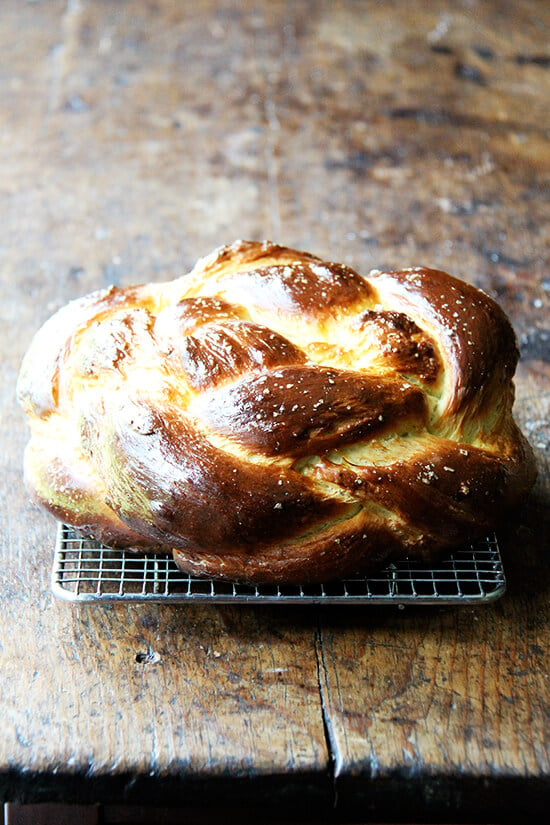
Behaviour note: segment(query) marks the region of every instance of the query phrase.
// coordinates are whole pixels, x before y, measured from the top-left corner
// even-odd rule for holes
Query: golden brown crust
[[[108,544],[144,550],[171,550],[178,565],[191,573],[256,582],[322,581],[379,565],[392,556],[428,557],[491,529],[528,494],[535,475],[532,452],[512,419],[513,378],[518,356],[514,334],[504,312],[483,292],[438,270],[420,268],[361,276],[348,267],[274,244],[238,241],[199,261],[190,274],[170,283],[100,291],[62,308],[37,334],[22,365],[17,391],[34,433],[26,453],[25,478],[36,499],[55,516]]]

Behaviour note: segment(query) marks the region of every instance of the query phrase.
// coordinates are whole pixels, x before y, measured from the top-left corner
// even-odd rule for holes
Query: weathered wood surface
[[[0,797],[9,800],[140,801],[214,804],[214,797],[244,806],[277,799],[276,812],[297,813],[296,804],[333,816],[494,815],[540,810],[549,798],[548,571],[550,448],[549,256],[550,242],[550,7],[540,2],[389,3],[263,2],[78,2],[5,0],[0,10],[1,265],[2,419],[0,678]],[[269,237],[358,267],[436,265],[483,287],[503,304],[516,327],[523,355],[517,382],[517,416],[536,449],[541,477],[519,523],[503,543],[510,590],[501,602],[476,609],[407,611],[141,607],[75,608],[53,601],[48,589],[54,525],[28,502],[21,480],[21,457],[27,433],[13,396],[19,362],[34,330],[58,305],[99,286],[172,278],[221,242]]]

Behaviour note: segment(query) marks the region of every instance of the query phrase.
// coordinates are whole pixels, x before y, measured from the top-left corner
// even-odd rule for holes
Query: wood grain
[[[549,8],[535,0],[441,3],[214,2],[53,0],[23,3],[2,2],[0,112],[2,234],[0,244],[1,439],[0,540],[2,589],[0,619],[0,798],[5,800],[206,805],[207,809],[231,803],[276,815],[379,820],[402,817],[508,819],[545,810],[549,802],[548,569],[550,478],[550,289]],[[274,240],[367,270],[376,267],[437,266],[482,287],[501,303],[515,324],[523,356],[517,379],[517,417],[535,447],[540,473],[532,498],[503,539],[509,593],[495,605],[457,610],[325,610],[134,606],[76,608],[53,601],[48,587],[55,525],[30,504],[22,485],[21,460],[28,432],[13,395],[20,361],[33,332],[60,305],[97,287],[173,278],[214,247],[239,237]]]
[[[324,703],[335,767],[337,792],[345,799],[360,797],[365,805],[373,798],[372,783],[378,786],[388,812],[402,810],[406,803],[443,813],[460,805],[474,815],[481,802],[507,810],[507,816],[519,816],[531,804],[540,805],[541,781],[549,769],[548,606],[549,401],[547,296],[541,296],[545,252],[536,245],[526,254],[518,254],[525,236],[526,204],[534,205],[537,176],[548,181],[550,156],[541,136],[550,125],[548,112],[538,108],[535,89],[549,88],[549,73],[535,76],[532,69],[538,62],[520,58],[546,48],[528,22],[528,7],[517,7],[516,27],[487,5],[476,7],[476,43],[461,12],[430,26],[427,18],[406,19],[403,30],[393,32],[403,47],[393,69],[400,105],[387,104],[394,122],[408,121],[415,131],[410,140],[402,142],[403,159],[387,177],[401,221],[414,220],[409,198],[420,189],[421,226],[414,226],[414,255],[423,247],[418,235],[427,232],[424,248],[434,255],[434,221],[446,240],[450,268],[496,295],[515,321],[525,357],[518,376],[517,417],[538,451],[540,474],[537,488],[521,519],[503,540],[510,591],[502,602],[489,609],[391,614],[323,616],[322,628],[322,659],[325,678]],[[428,106],[420,88],[433,73],[435,61],[440,68]],[[426,31],[436,34],[431,59],[417,49]],[[433,193],[432,205],[439,217],[426,220],[426,190]],[[348,166],[355,175],[361,164],[368,179],[366,154]],[[398,201],[393,172],[409,191]],[[550,17],[537,18],[541,33],[549,31]],[[518,796],[518,764],[526,786]],[[438,180],[433,173],[441,161],[445,171]],[[504,43],[499,39],[506,29],[511,37]],[[468,86],[457,98],[459,84]],[[503,244],[517,252],[504,253]]]
[[[317,626],[280,612],[202,608],[180,610],[160,607],[75,609],[53,601],[48,586],[55,526],[28,502],[21,480],[22,453],[27,434],[13,394],[19,362],[32,333],[56,306],[101,285],[173,277],[226,235],[227,206],[239,214],[239,231],[254,236],[268,223],[261,193],[270,187],[261,163],[241,172],[238,193],[227,200],[230,174],[212,175],[210,156],[222,135],[234,134],[239,114],[218,94],[214,85],[247,76],[249,84],[263,70],[242,43],[248,35],[232,23],[226,48],[234,63],[231,77],[202,89],[218,44],[205,3],[200,16],[180,4],[74,3],[7,4],[1,43],[13,72],[1,106],[11,153],[11,168],[6,178],[4,230],[9,241],[2,270],[4,371],[2,433],[4,480],[2,495],[2,545],[1,686],[0,789],[4,798],[87,797],[106,780],[106,795],[141,799],[140,780],[150,789],[158,777],[168,780],[159,796],[164,802],[170,780],[177,796],[192,794],[183,781],[189,776],[198,787],[216,777],[222,785],[266,776],[264,793],[293,777],[301,789],[315,776],[314,796],[331,799],[314,641]],[[257,105],[246,128],[253,139],[263,111]],[[194,66],[186,80],[174,81],[189,64]],[[25,43],[13,35],[22,26]]]

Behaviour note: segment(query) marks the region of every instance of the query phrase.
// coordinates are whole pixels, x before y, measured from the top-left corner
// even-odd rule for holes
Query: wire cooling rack
[[[170,555],[160,554],[139,555],[110,549],[92,540],[82,538],[77,532],[65,525],[59,525],[52,574],[52,590],[57,597],[74,602],[155,602],[174,603],[197,602],[238,603],[381,604],[468,604],[493,601],[503,595],[506,585],[498,543],[495,536],[489,536],[457,551],[432,565],[408,561],[391,564],[375,576],[344,579],[324,584],[281,586],[254,586],[193,577],[181,572]]]

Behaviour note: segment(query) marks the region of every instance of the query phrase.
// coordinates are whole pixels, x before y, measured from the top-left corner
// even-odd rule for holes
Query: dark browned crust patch
[[[267,266],[229,274],[219,281],[220,292],[227,301],[238,303],[244,303],[250,307],[297,316],[317,317],[352,308],[373,295],[367,282],[351,269],[341,264],[327,264],[320,262],[300,261],[289,263]]]
[[[400,419],[414,420],[416,424],[423,423],[427,412],[424,395],[418,388],[356,372],[307,365],[286,367],[245,379],[217,392],[202,396],[189,409],[210,428],[247,448],[271,456],[279,455],[296,456],[321,453],[351,441],[364,438],[381,430],[394,429]]]
[[[120,406],[112,405],[107,418],[89,419],[85,424],[84,440],[108,492],[108,502],[126,524],[156,542],[197,551],[202,547],[253,552],[255,547],[287,539],[307,525],[310,529],[320,522],[344,517],[354,507],[337,496],[330,497],[316,490],[310,481],[290,469],[259,466],[229,455],[213,446],[197,428],[183,418],[178,409],[165,405],[161,411],[143,402],[122,400]]]
[[[448,401],[443,415],[459,415],[471,407],[474,414],[481,412],[487,400],[492,400],[499,387],[508,387],[514,374],[518,358],[518,350],[515,336],[509,321],[501,308],[489,296],[472,286],[436,269],[417,268],[410,270],[375,274],[372,281],[394,305],[396,309],[422,321],[439,341],[445,370],[449,375]]]
[[[379,342],[380,352],[384,360],[396,371],[408,375],[414,375],[427,384],[433,384],[439,376],[441,368],[441,364],[433,341],[409,316],[402,312],[382,311],[367,309],[358,317],[357,324],[360,330],[366,332],[371,327]]]

